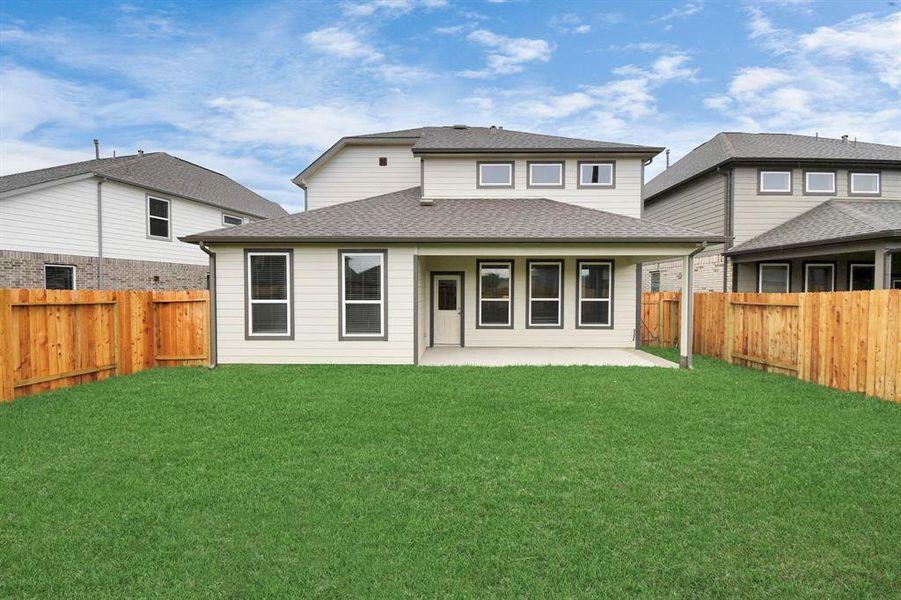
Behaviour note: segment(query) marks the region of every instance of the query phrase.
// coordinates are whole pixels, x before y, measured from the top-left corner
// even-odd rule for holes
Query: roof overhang
[[[622,148],[598,148],[594,147],[582,148],[456,148],[418,148],[414,147],[412,151],[415,156],[439,156],[443,155],[454,156],[460,155],[507,154],[552,155],[632,155],[653,158],[665,149],[661,147]]]
[[[893,241],[901,238],[901,229],[895,229],[843,237],[826,239],[809,242],[803,242],[765,247],[759,247],[744,249],[739,246],[724,252],[725,256],[733,257],[759,255],[774,253],[807,248],[818,248],[865,241],[880,240],[884,239]]]
[[[341,237],[305,236],[287,237],[239,236],[223,238],[190,235],[177,238],[181,241],[188,243],[227,244],[261,243],[282,244],[321,244],[325,243],[344,244],[367,243],[396,244],[504,244],[543,243],[566,244],[638,244],[657,243],[678,244],[723,243],[725,238],[718,236],[699,236],[695,238],[652,237],[604,238],[473,238],[451,237],[429,238],[391,237]]]

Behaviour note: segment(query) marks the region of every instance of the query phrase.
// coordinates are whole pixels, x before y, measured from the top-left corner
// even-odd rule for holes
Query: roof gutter
[[[743,250],[740,246],[735,249],[724,252],[725,256],[740,256],[760,254],[766,254],[802,248],[828,246],[850,242],[876,240],[887,238],[901,238],[901,229],[893,229],[880,232],[870,233],[815,241],[747,249]]]
[[[207,246],[202,241],[199,248],[209,256],[209,283],[210,305],[210,369],[215,368],[218,362],[217,333],[217,316],[216,271],[216,254]]]
[[[599,244],[622,243],[675,243],[688,244],[711,243],[722,243],[726,240],[722,236],[672,237],[646,237],[612,238],[595,237],[581,238],[435,238],[347,237],[237,237],[206,238],[191,235],[178,238],[181,242],[198,243],[210,242],[220,244],[251,243],[309,244],[336,243],[387,243],[391,244],[430,243],[449,243],[510,244],[533,243],[590,243]]]

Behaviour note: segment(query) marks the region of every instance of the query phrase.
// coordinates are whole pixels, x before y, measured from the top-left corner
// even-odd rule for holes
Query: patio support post
[[[680,304],[680,336],[679,340],[680,350],[680,367],[690,369],[692,365],[692,351],[691,347],[692,337],[692,306],[693,302],[692,289],[693,253],[683,257],[683,277]]]
[[[874,289],[887,289],[891,287],[891,282],[892,264],[891,266],[892,254],[884,247],[875,249],[874,256]]]

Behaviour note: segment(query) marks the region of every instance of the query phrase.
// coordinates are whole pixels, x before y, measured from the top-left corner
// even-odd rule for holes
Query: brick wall
[[[693,272],[693,287],[695,292],[705,292],[710,291],[723,292],[723,282],[724,257],[719,254],[714,255],[698,256],[694,258]],[[680,291],[682,284],[682,259],[656,262],[644,263],[642,269],[642,291],[651,291],[651,271],[660,271],[660,291]],[[731,287],[731,278],[727,284]]]
[[[104,259],[104,289],[141,289],[164,290],[202,289],[207,287],[208,266],[120,259]],[[0,287],[25,288],[44,288],[44,264],[74,265],[76,269],[76,288],[81,289],[97,289],[98,269],[98,259],[94,257],[0,250]]]

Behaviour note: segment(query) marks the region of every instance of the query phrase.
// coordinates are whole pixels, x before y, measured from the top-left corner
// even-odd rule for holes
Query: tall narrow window
[[[341,275],[342,323],[341,336],[345,338],[385,338],[385,287],[386,251],[370,251],[368,252],[341,252]]]
[[[614,187],[615,169],[615,163],[611,162],[579,162],[579,187]]]
[[[852,263],[849,268],[849,291],[871,290],[875,288],[875,266],[871,263]]]
[[[148,236],[152,238],[170,240],[171,238],[170,223],[171,219],[170,214],[170,201],[163,199],[147,196],[148,205],[147,209],[148,221]]]
[[[45,289],[56,290],[72,290],[76,289],[76,267],[72,265],[48,265],[44,266],[45,276]]]
[[[478,289],[478,326],[483,327],[512,327],[512,307],[513,261],[478,261],[479,284]]]
[[[659,292],[661,284],[661,276],[660,271],[650,271],[650,292]]]
[[[608,261],[578,261],[578,283],[577,287],[578,297],[578,302],[577,326],[582,327],[609,327],[612,323],[611,301],[612,297],[612,281],[613,263]]]
[[[270,336],[275,337],[290,337],[292,332],[290,299],[291,295],[290,252],[283,251],[246,252],[247,268],[247,278],[248,320],[247,333],[248,337]]]
[[[834,291],[834,272],[835,266],[830,263],[807,263],[805,266],[805,292],[829,292]]]
[[[758,192],[766,194],[790,194],[792,191],[792,171],[762,170],[759,173],[759,181]]]
[[[761,263],[758,268],[759,272],[758,290],[762,293],[787,293],[790,289],[790,263]]]
[[[528,265],[529,279],[528,322],[529,327],[560,327],[562,323],[562,261],[529,261]]]

